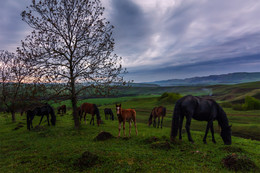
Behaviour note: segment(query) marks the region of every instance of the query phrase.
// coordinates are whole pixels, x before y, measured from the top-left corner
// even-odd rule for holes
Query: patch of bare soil
[[[75,161],[74,166],[80,168],[81,170],[89,168],[97,164],[98,162],[99,164],[99,157],[96,155],[88,151],[85,151],[80,158]]]
[[[249,158],[245,155],[240,155],[235,153],[231,153],[233,154],[228,155],[224,158],[222,160],[222,164],[227,168],[234,171],[249,171],[257,169],[257,168],[254,162]]]
[[[159,141],[159,138],[155,136],[153,136],[148,138],[147,138],[143,141],[146,143],[151,144],[151,143]]]
[[[155,142],[151,144],[151,148],[156,149],[160,149],[167,150],[171,149],[171,146],[169,142],[167,141],[157,141],[159,142]]]
[[[101,141],[107,140],[115,137],[112,135],[112,134],[108,132],[103,131],[101,132],[96,136],[94,140]]]

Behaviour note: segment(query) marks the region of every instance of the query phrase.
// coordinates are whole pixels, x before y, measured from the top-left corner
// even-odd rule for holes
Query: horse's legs
[[[154,127],[156,127],[156,117],[152,118],[154,119],[153,126]]]
[[[158,116],[158,123],[157,128],[159,128],[160,120],[160,116]]]
[[[131,119],[129,122],[129,138],[131,135]]]
[[[108,120],[107,114],[105,112],[105,119]]]
[[[123,120],[123,128],[124,138],[126,136],[125,133],[125,120]]]
[[[48,126],[50,126],[49,119],[49,114],[45,115],[47,116]]]
[[[203,140],[204,144],[208,143],[206,142],[207,134],[209,129],[210,123],[212,121],[208,121],[206,128],[205,134]]]
[[[86,111],[84,114],[84,119],[86,125],[86,113],[87,115]]]
[[[94,126],[94,115],[92,113],[92,117],[90,123],[90,125],[92,121]]]
[[[39,125],[40,125],[44,116],[43,114],[41,117],[41,119],[39,123]]]
[[[179,140],[182,140],[182,128],[184,117],[185,116],[181,116],[180,118],[179,129]]]
[[[134,122],[136,134],[137,136],[138,134],[137,128],[136,119],[134,119]]]
[[[162,116],[161,123],[161,129],[162,127],[163,122],[163,118]]]
[[[194,142],[191,136],[190,131],[191,117],[192,116],[186,116],[186,123],[185,127],[187,132],[189,141],[193,143],[194,143]]]
[[[216,143],[214,135],[214,133],[213,122],[210,127],[212,136],[212,142],[215,143]]]
[[[118,137],[120,137],[121,124],[121,122],[119,122],[119,132]]]

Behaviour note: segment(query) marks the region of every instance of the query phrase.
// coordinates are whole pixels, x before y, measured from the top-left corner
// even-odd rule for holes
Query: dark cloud
[[[260,71],[259,67],[259,56],[250,56],[260,54],[260,25],[259,21],[260,11],[260,0],[231,0],[227,1],[221,0],[211,0],[209,1],[199,0],[103,0],[102,1],[106,8],[106,17],[115,27],[114,32],[114,36],[116,43],[114,52],[123,57],[123,66],[128,68],[129,73],[126,77],[139,81],[150,81],[162,79],[189,77],[197,75],[219,74],[242,71],[240,72]],[[21,19],[20,14],[31,1],[27,0],[1,0],[0,13],[0,49],[14,50],[19,45],[21,40],[30,32],[30,28]]]

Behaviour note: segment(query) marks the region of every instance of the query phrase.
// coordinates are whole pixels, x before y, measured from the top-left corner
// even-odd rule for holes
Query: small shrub
[[[259,100],[255,98],[250,96],[246,96],[245,99],[245,104],[244,102],[243,107],[247,110],[260,110],[260,100]]]
[[[180,99],[182,96],[178,93],[168,93],[166,92],[162,94],[158,99],[159,102],[166,103],[176,103],[176,101]]]
[[[234,104],[233,106],[232,104],[232,109],[240,111],[244,111],[245,109],[242,104]]]
[[[228,102],[224,102],[220,104],[222,105],[221,106],[225,108],[232,108],[233,104],[232,106],[232,103]]]

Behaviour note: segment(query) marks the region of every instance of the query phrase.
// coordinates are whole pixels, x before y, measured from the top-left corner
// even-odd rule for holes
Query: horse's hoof
[[[207,142],[205,141],[202,142],[205,144],[207,144]]]
[[[211,141],[215,144],[216,144],[216,141]]]

